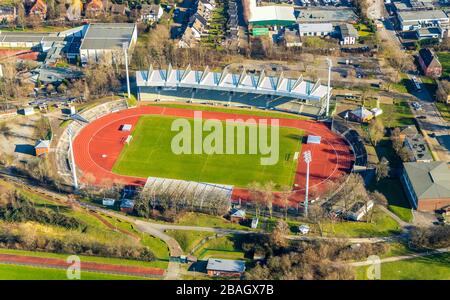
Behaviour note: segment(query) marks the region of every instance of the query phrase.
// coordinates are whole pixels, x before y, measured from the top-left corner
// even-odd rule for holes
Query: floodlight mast
[[[303,153],[304,159],[305,162],[307,166],[306,177],[305,199],[304,206],[304,216],[307,217],[308,217],[308,203],[309,185],[309,174],[310,164],[312,160],[311,150],[308,150]]]
[[[79,189],[78,183],[76,171],[76,167],[74,157],[72,141],[72,126],[69,125],[69,126],[67,130],[69,141],[69,147],[71,168],[72,172],[73,180],[73,186],[75,191]]]
[[[128,98],[131,98],[130,87],[129,73],[128,66],[128,55],[127,53],[129,45],[128,42],[124,42],[123,44],[123,48],[125,59],[126,74],[127,86],[127,90]]]
[[[329,114],[330,98],[330,90],[331,78],[331,74],[332,62],[330,58],[326,58],[328,66],[328,75],[327,92],[326,109],[326,115],[328,118]]]

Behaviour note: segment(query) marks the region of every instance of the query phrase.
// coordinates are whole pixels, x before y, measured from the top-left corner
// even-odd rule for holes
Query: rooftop
[[[256,0],[249,0],[250,4],[250,12],[249,23],[280,22],[282,23],[286,22],[295,23],[296,19],[294,12],[294,6],[282,6],[278,5],[262,6],[256,6]]]
[[[234,272],[243,273],[245,270],[245,262],[243,261],[237,260],[219,259],[209,258],[207,266],[207,270]]]
[[[418,199],[429,199],[450,198],[450,170],[448,166],[448,163],[439,161],[438,161],[428,163],[422,162],[410,162],[404,163],[404,167],[407,174]]]
[[[308,8],[304,9],[299,9],[300,14],[297,18],[297,23],[310,23],[314,22],[315,23],[320,22],[333,23],[337,23],[356,22],[358,18],[354,11],[351,9],[343,9],[333,8],[332,10],[328,9],[318,8]]]
[[[299,25],[299,30],[301,33],[304,32],[331,32],[333,29],[333,25],[330,23],[302,23],[300,24]]]
[[[350,24],[346,24],[348,23],[339,26],[339,28],[340,32],[342,37],[358,37],[358,33],[356,29]]]
[[[442,20],[448,22],[448,17],[446,13],[442,10],[420,10],[418,11],[402,11],[398,12],[399,17],[402,21],[406,22],[410,21],[429,20]]]
[[[80,49],[105,49],[122,48],[124,42],[128,42],[130,45],[132,38],[133,34],[136,29],[136,25],[133,23],[95,23],[89,25],[83,41],[81,45]]]
[[[430,153],[429,152],[425,141],[422,135],[418,134],[417,134],[413,136],[406,136],[405,141],[410,147],[416,161],[431,161],[433,160]]]

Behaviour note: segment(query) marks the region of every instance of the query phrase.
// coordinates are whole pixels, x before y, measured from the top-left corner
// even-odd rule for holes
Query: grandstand
[[[231,205],[231,198],[233,187],[228,185],[223,185],[181,180],[153,177],[149,177],[147,180],[142,192],[145,195],[150,195],[156,203],[159,206],[164,199],[168,198],[173,205],[177,205],[179,207],[188,207],[199,211],[216,210],[222,210],[227,211]]]
[[[315,116],[323,114],[328,90],[327,86],[321,85],[319,80],[315,82],[305,80],[301,77],[297,78],[285,78],[282,72],[279,76],[267,76],[263,70],[258,74],[249,74],[244,70],[239,74],[230,73],[227,68],[220,72],[211,72],[208,67],[202,71],[191,70],[190,66],[186,70],[174,69],[169,65],[168,70],[154,70],[152,66],[146,71],[137,71],[136,76],[138,91],[138,100],[143,101],[180,101],[196,103],[218,103],[231,106],[251,106],[268,109],[275,109],[300,114]]]
[[[68,132],[66,128],[61,135],[59,140],[55,151],[57,167],[59,174],[67,184],[72,184],[72,179],[70,165],[68,160],[69,142],[69,137]],[[89,122],[108,114],[128,108],[126,100],[117,100],[119,101],[108,102],[79,113],[81,117]],[[70,125],[71,127],[73,139],[79,132],[86,124],[85,122],[72,121]]]

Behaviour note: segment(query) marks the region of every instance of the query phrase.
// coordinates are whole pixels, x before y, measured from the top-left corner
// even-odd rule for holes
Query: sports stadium
[[[275,192],[285,186],[291,187],[295,192],[289,202],[293,208],[303,201],[306,178],[306,165],[303,159],[303,152],[309,150],[312,154],[312,161],[310,165],[310,191],[324,189],[328,181],[337,180],[350,171],[353,165],[354,157],[351,148],[341,136],[331,131],[325,123],[286,116],[277,119],[279,123],[279,158],[277,163],[272,165],[260,165],[261,155],[239,154],[175,154],[171,149],[171,141],[176,133],[171,130],[171,125],[175,119],[183,118],[193,123],[195,110],[186,105],[182,108],[172,106],[154,105],[147,103],[141,103],[137,107],[129,108],[116,104],[99,108],[94,112],[82,116],[91,122],[78,126],[73,144],[75,162],[82,182],[101,185],[106,182],[176,190],[191,191],[203,196],[205,191],[212,191],[236,201],[251,201],[247,187],[252,182],[262,182],[273,181],[275,185]],[[250,120],[268,120],[269,125],[272,118],[245,110],[245,114],[240,114],[241,110],[230,108],[227,112],[206,110],[202,111],[203,120],[218,120],[222,122],[229,119]],[[320,137],[319,141],[309,142],[308,136]]]

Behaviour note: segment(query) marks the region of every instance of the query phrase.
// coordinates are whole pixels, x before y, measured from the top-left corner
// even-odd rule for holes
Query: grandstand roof
[[[249,74],[244,70],[240,74],[230,73],[227,68],[220,72],[210,72],[208,66],[204,71],[191,70],[189,66],[186,70],[174,69],[169,65],[168,70],[154,70],[152,66],[146,71],[137,71],[136,78],[138,87],[152,87],[173,88],[180,87],[246,93],[280,96],[319,101],[327,95],[327,87],[320,84],[320,81],[314,82],[303,80],[302,76],[298,78],[288,78],[284,77],[282,72],[279,76],[266,76],[263,70],[259,75],[253,74]]]

